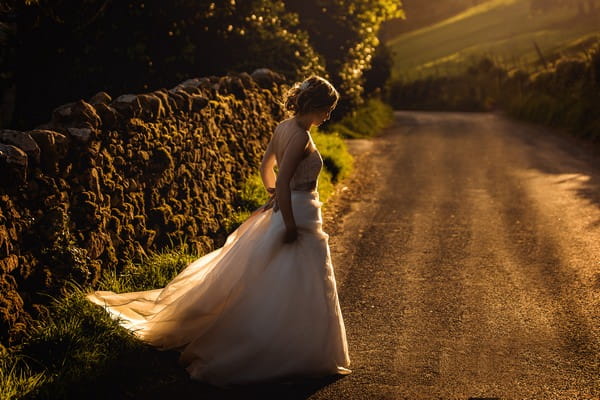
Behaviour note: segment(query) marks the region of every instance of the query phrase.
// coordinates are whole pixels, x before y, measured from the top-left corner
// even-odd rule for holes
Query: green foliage
[[[324,165],[325,171],[331,175],[326,178],[334,184],[339,182],[348,176],[352,170],[353,164],[353,160],[342,137],[335,132],[329,133],[324,133],[314,128],[312,135],[315,144],[322,156]],[[321,182],[319,182],[320,188],[322,188]]]
[[[98,290],[107,290],[117,292],[129,292],[143,290],[149,290],[166,286],[182,269],[200,255],[194,254],[185,243],[187,241],[183,240],[178,246],[171,246],[163,250],[155,252],[150,256],[142,256],[139,262],[134,263],[130,262],[118,273],[113,269],[107,269],[103,270],[103,277]]]
[[[29,129],[37,122],[44,123],[55,106],[102,91],[112,94],[132,93],[172,86],[188,78],[245,71],[250,73],[254,68],[267,67],[284,74],[289,80],[298,80],[311,73],[324,74],[323,61],[310,45],[307,33],[300,29],[297,15],[286,10],[283,1],[256,0],[215,2],[208,0],[174,0],[168,4],[155,0],[136,0],[120,1],[88,0],[83,3],[73,0],[58,2],[38,2],[20,6],[18,31],[20,46],[16,71],[16,83],[21,93],[36,93],[17,97],[16,128]]]
[[[396,109],[435,109],[473,111],[490,110],[500,107],[515,117],[553,126],[559,126],[569,130],[576,135],[597,140],[600,135],[600,115],[597,108],[600,103],[600,87],[597,76],[598,61],[600,52],[600,37],[586,48],[580,50],[578,56],[564,56],[550,55],[548,67],[529,72],[515,66],[506,65],[496,60],[485,57],[465,68],[465,74],[450,76],[429,77],[413,81],[395,80],[390,84],[389,101]]]
[[[292,11],[299,15],[301,27],[308,32],[311,44],[319,54],[324,56],[327,70],[334,84],[341,92],[340,110],[343,115],[362,102],[362,95],[364,79],[363,73],[370,69],[372,59],[379,41],[377,35],[381,24],[388,19],[402,16],[401,3],[395,0],[358,0],[354,1],[336,0],[325,2],[318,0],[285,0],[286,6]]]
[[[77,381],[89,379],[88,383],[93,382],[97,374],[118,356],[120,348],[134,344],[125,331],[117,326],[116,322],[109,319],[107,315],[101,315],[102,311],[85,299],[81,290],[76,288],[60,300],[56,299],[50,307],[46,316],[36,322],[29,333],[27,339],[23,344],[11,349],[12,374],[8,378],[9,383],[18,377],[29,385],[28,390],[38,398],[66,398],[72,390],[77,390]],[[21,367],[17,360],[27,360]]]
[[[344,137],[351,138],[361,138],[374,136],[390,124],[393,120],[393,110],[391,106],[376,98],[369,98],[366,103],[351,113],[347,115],[341,120],[328,126],[328,130],[338,133]]]
[[[232,40],[239,51],[228,67],[237,71],[251,71],[260,67],[267,67],[275,70],[293,80],[299,80],[312,73],[321,74],[325,73],[322,57],[314,51],[309,42],[308,34],[304,31],[298,29],[299,21],[296,15],[285,10],[284,1],[255,0],[251,2],[236,2],[236,9],[229,15],[236,19],[230,24],[236,27],[233,31],[236,37]]]
[[[242,186],[239,196],[239,205],[244,209],[249,211],[257,208],[266,203],[269,199],[269,195],[264,186],[260,174],[257,172],[250,176]]]
[[[380,93],[385,89],[387,83],[391,77],[393,66],[393,59],[391,50],[385,43],[380,42],[375,51],[370,68],[364,72],[364,95],[367,97]]]
[[[179,367],[164,361],[164,355],[150,348],[124,329],[103,310],[85,298],[87,290],[73,281],[69,281],[63,297],[53,298],[50,305],[32,327],[23,343],[4,351],[0,355],[0,399],[21,398],[28,394],[38,398],[98,398],[116,396],[124,390],[131,391],[170,379],[179,373]],[[147,290],[163,287],[190,262],[200,255],[191,253],[186,246],[180,245],[146,257],[141,263],[130,263],[121,274],[107,270],[100,282],[99,290],[110,290],[118,292]],[[110,385],[97,386],[102,381],[110,382]]]
[[[490,0],[432,25],[404,33],[387,41],[394,55],[393,78],[408,80],[423,79],[429,76],[455,75],[464,73],[469,64],[485,55],[505,63],[519,64],[522,69],[524,65],[537,63],[539,58],[533,42],[537,43],[545,57],[549,58],[549,53],[562,51],[572,41],[588,35],[598,33],[598,17],[580,17],[576,7],[565,7],[550,13],[532,16],[528,0]],[[407,7],[408,18],[411,18],[409,4]],[[427,7],[426,1],[420,7]]]
[[[319,176],[318,181],[318,186],[319,200],[324,203],[323,207],[327,207],[327,202],[333,194],[335,190],[335,186],[333,182],[332,174],[326,169],[324,169]]]
[[[246,210],[239,208],[233,213],[232,217],[227,220],[225,224],[225,227],[228,232],[232,232],[236,229],[245,221],[250,217],[251,211]]]
[[[269,195],[264,186],[259,172],[257,171],[249,176],[247,180],[243,183],[236,200],[236,209],[231,218],[225,224],[227,232],[231,232],[244,222],[250,216],[252,212],[267,202],[269,198]]]
[[[36,388],[44,384],[46,380],[44,373],[34,373],[28,365],[25,357],[8,350],[1,348],[0,357],[0,400],[6,400],[22,398],[36,390]]]

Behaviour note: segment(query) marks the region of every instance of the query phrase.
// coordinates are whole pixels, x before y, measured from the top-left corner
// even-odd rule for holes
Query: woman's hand
[[[273,208],[273,212],[275,212],[279,209],[276,198],[275,188],[271,188],[269,187],[265,189],[267,190],[267,191],[270,195],[270,197],[267,202],[262,208],[263,212],[268,210],[269,209]]]
[[[296,227],[292,228],[286,228],[286,230],[284,236],[283,243],[286,244],[292,243],[297,240],[298,233]]]

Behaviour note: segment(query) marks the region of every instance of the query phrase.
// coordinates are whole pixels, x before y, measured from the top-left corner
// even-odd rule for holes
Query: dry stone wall
[[[280,76],[267,70],[257,70],[253,75],[241,74],[187,80],[174,88],[157,90],[151,93],[122,95],[114,99],[102,91],[89,99],[63,105],[54,110],[50,122],[27,132],[0,130],[0,341],[9,344],[19,340],[31,319],[36,317],[48,300],[42,293],[59,294],[68,278],[86,285],[96,284],[103,268],[121,268],[126,260],[183,241],[204,252],[220,244],[225,236],[225,221],[232,215],[234,199],[240,185],[258,166],[266,144],[277,122],[284,116],[279,100],[285,87]]]

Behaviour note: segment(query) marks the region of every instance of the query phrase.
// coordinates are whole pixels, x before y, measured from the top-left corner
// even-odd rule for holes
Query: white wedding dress
[[[281,378],[325,376],[331,374],[348,374],[350,364],[344,323],[340,308],[328,243],[328,235],[322,231],[321,203],[316,188],[316,180],[322,167],[322,159],[310,137],[313,151],[301,161],[291,182],[293,214],[298,228],[298,240],[289,244],[282,243],[285,227],[280,211],[260,209],[229,235],[224,246],[192,262],[165,287],[153,290],[117,294],[110,291],[97,291],[86,295],[89,300],[104,307],[122,325],[142,340],[162,350],[174,349],[181,352],[180,360],[192,378],[219,386],[276,380]],[[291,137],[298,128],[290,118],[278,124],[272,139],[278,164]]]

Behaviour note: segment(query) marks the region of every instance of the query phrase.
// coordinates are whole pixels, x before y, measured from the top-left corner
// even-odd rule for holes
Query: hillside
[[[379,34],[381,39],[385,42],[404,33],[425,27],[439,22],[455,15],[473,6],[490,0],[436,0],[435,7],[431,7],[431,3],[420,0],[402,0],[402,7],[406,17],[392,19],[383,23]]]
[[[465,69],[471,57],[486,54],[504,63],[519,65],[523,68],[539,59],[534,42],[544,55],[576,47],[582,42],[600,33],[600,12],[581,16],[577,7],[562,7],[543,13],[532,14],[529,0],[493,0],[470,8],[454,16],[429,26],[402,34],[386,42],[394,53],[394,77],[413,78],[432,74],[460,72]]]

